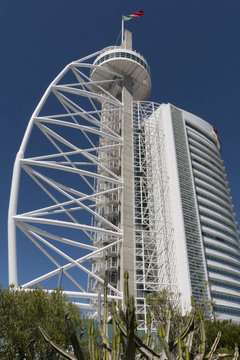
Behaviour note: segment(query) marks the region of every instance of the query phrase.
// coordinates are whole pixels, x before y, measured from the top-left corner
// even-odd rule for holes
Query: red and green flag
[[[123,16],[123,20],[126,21],[130,20],[134,18],[140,17],[144,15],[144,11],[142,10],[139,11],[135,13],[124,15]]]

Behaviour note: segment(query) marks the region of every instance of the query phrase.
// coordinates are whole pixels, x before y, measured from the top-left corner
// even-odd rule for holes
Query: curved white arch
[[[102,88],[101,84],[108,82],[110,88],[117,84],[121,86],[123,76],[110,69],[86,62],[97,56],[101,50],[86,57],[68,64],[53,81],[47,89],[30,119],[14,164],[9,209],[8,232],[9,262],[9,283],[27,289],[55,276],[63,274],[69,279],[75,290],[65,289],[66,294],[76,294],[72,297],[91,297],[88,288],[81,281],[69,272],[72,268],[82,271],[97,282],[103,283],[103,277],[96,273],[84,262],[99,256],[113,246],[119,244],[122,240],[122,230],[105,214],[107,201],[120,195],[123,184],[123,180],[108,159],[109,152],[117,157],[121,150],[122,140],[118,126],[121,122],[123,104],[108,91]],[[25,275],[27,279],[18,281],[18,258],[16,228],[49,260],[52,265],[52,270],[42,268],[39,276],[31,278],[31,271]],[[100,68],[107,73],[114,73],[114,80],[92,81],[90,75],[93,68]],[[32,188],[24,186],[23,171],[36,186],[37,192],[33,195]],[[33,198],[32,208],[22,210],[18,200]],[[70,229],[75,229],[79,235],[73,235],[69,232],[69,238],[59,233],[59,228]],[[97,236],[98,242],[104,237],[108,244],[102,241],[101,250],[93,243]],[[109,285],[113,295],[118,297],[122,294],[113,286]],[[31,141],[37,144],[40,140],[40,133],[47,145],[31,145]],[[71,255],[67,254],[66,246],[71,248]],[[42,204],[43,199],[47,199],[46,204]],[[24,155],[28,149],[29,155]],[[64,243],[65,249],[61,249]]]

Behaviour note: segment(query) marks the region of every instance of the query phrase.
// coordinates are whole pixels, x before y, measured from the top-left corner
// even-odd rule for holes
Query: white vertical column
[[[186,240],[183,214],[181,196],[181,192],[177,164],[176,151],[173,132],[172,119],[170,105],[162,105],[163,109],[163,122],[166,141],[166,153],[168,168],[170,193],[172,205],[173,224],[176,253],[176,265],[178,281],[178,287],[181,295],[183,310],[186,310],[190,305],[190,299],[192,294],[188,260]]]
[[[122,168],[122,177],[124,181],[121,203],[121,224],[123,232],[123,243],[121,248],[120,271],[120,290],[123,291],[124,277],[124,271],[128,271],[129,275],[129,291],[130,295],[135,295],[135,274],[134,270],[135,266],[135,214],[134,179],[134,168],[133,145],[133,117],[132,104],[133,100],[132,93],[132,82],[130,78],[125,78],[122,94],[122,101],[124,105],[123,113],[122,132],[123,141],[122,158],[121,164]],[[124,47],[132,50],[132,37],[130,31],[125,31]]]
[[[134,170],[133,147],[132,101],[132,96],[125,83],[123,91],[123,101],[124,105],[122,134],[123,138],[122,161],[122,177],[124,181],[124,185],[122,194],[121,215],[121,223],[123,231],[123,242],[121,250],[120,288],[123,290],[123,281],[124,271],[128,270],[129,276],[129,291],[132,296],[134,293],[134,285],[135,241],[135,224],[134,207],[135,203],[134,194]]]

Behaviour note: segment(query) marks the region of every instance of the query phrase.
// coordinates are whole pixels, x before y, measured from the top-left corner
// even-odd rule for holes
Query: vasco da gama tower
[[[137,313],[141,315],[140,328],[144,329],[144,316],[146,312],[145,296],[166,286],[182,294],[182,307],[189,305],[191,294],[198,302],[205,296],[214,301],[214,312],[218,314],[220,319],[231,318],[235,321],[240,321],[240,257],[238,227],[224,166],[220,156],[220,141],[216,129],[207,122],[170,104],[158,104],[147,101],[151,86],[150,70],[144,57],[132,49],[131,33],[126,31],[124,40],[120,46],[109,47],[67,65],[47,89],[31,118],[15,161],[9,210],[9,282],[26,289],[33,288],[37,285],[49,290],[59,287],[79,306],[94,310],[99,307],[104,277],[108,278],[109,298],[122,299],[123,287],[123,272],[128,269],[130,280],[130,292],[136,296]],[[206,291],[205,281],[213,283]]]

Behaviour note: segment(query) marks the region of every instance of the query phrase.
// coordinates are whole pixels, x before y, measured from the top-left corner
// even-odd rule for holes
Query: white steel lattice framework
[[[91,266],[92,259],[102,256],[103,252],[112,252],[122,241],[122,231],[117,223],[116,224],[104,214],[103,208],[106,208],[106,199],[117,199],[122,190],[123,182],[118,172],[113,169],[119,167],[118,160],[114,161],[113,156],[118,158],[122,145],[120,130],[123,104],[101,86],[107,84],[110,88],[117,84],[121,86],[123,77],[111,69],[89,63],[100,51],[67,65],[64,69],[49,86],[31,118],[15,161],[9,210],[9,282],[24,289],[29,289],[39,284],[52,289],[62,285],[65,277],[72,290],[63,291],[72,298],[96,298],[97,294],[89,291],[86,279],[102,285],[104,276],[100,276],[95,270],[96,265]],[[35,246],[48,262],[42,257],[39,261],[34,257],[25,254],[25,274],[29,275],[28,282],[18,284],[17,259],[17,245],[21,250],[25,245],[24,235]],[[92,81],[90,75],[92,70],[100,67],[110,80]],[[116,298],[122,297],[122,293],[114,286],[108,284],[112,296]],[[41,274],[37,274],[37,268],[42,261]],[[102,242],[101,249],[95,244],[97,240]],[[80,306],[89,307],[90,305],[83,301]],[[19,234],[18,245],[16,238],[16,230]],[[110,167],[108,161],[110,156],[112,162]],[[25,186],[26,174],[29,178]],[[31,185],[30,178],[35,185]]]
[[[31,118],[15,161],[9,210],[9,283],[27,290],[39,285],[49,290],[59,287],[81,307],[96,309],[98,294],[102,292],[103,280],[108,277],[109,298],[122,298],[123,270],[128,267],[132,282],[129,290],[136,296],[136,307],[139,320],[139,328],[144,330],[147,310],[145,297],[149,292],[156,291],[166,285],[176,289],[175,255],[170,202],[164,132],[159,105],[151,102],[137,101],[146,99],[150,90],[150,71],[144,57],[132,50],[129,39],[119,47],[110,47],[68,65],[49,86]],[[18,283],[17,256],[20,262],[20,266],[29,277],[26,281]],[[21,263],[21,251],[27,249],[25,265]],[[27,248],[26,242],[34,246]],[[76,297],[83,300],[77,302]]]
[[[135,266],[136,272],[137,300],[137,313],[146,315],[147,311],[145,298],[146,294],[157,291],[166,286],[174,292],[177,292],[177,284],[175,264],[175,251],[170,199],[167,162],[165,152],[165,139],[161,111],[158,104],[150,102],[136,102],[134,108],[134,147],[135,177],[135,220],[136,226],[135,230],[136,260]],[[145,329],[146,318],[140,321],[140,326]]]

